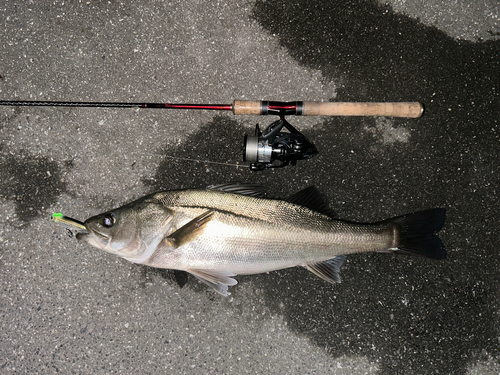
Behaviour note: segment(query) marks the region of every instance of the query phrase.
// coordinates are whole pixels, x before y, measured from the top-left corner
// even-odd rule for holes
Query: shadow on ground
[[[198,187],[231,181],[261,182],[265,184],[272,196],[285,197],[311,184],[317,185],[331,200],[340,217],[351,220],[374,221],[426,208],[443,207],[448,209],[447,223],[441,235],[448,249],[448,259],[442,262],[378,254],[350,256],[342,274],[343,283],[332,287],[301,269],[284,270],[264,275],[239,278],[241,282],[253,282],[266,293],[269,309],[283,315],[291,329],[308,337],[335,358],[343,356],[362,356],[377,364],[382,374],[465,373],[475,362],[500,353],[498,335],[498,287],[500,279],[496,260],[499,234],[496,190],[499,185],[497,103],[499,42],[472,43],[455,41],[438,30],[397,14],[373,1],[339,2],[312,1],[293,4],[286,1],[266,2],[258,1],[254,10],[254,18],[279,41],[299,63],[309,68],[321,70],[325,79],[340,81],[338,101],[421,101],[427,106],[424,117],[417,120],[393,119],[384,124],[368,118],[338,118],[325,120],[305,135],[319,147],[320,155],[314,159],[282,170],[253,173],[244,168],[165,158],[153,179],[144,182],[154,191],[169,187]],[[241,159],[240,141],[246,130],[229,117],[217,116],[179,146],[164,148],[165,155],[232,163]],[[380,125],[403,131],[405,138],[388,141],[376,134]],[[187,176],[191,186],[178,186]]]
[[[365,208],[382,209],[395,213],[406,205],[412,210],[432,205],[448,207],[448,220],[443,235],[449,251],[448,260],[442,263],[374,255],[350,257],[343,283],[332,290],[306,274],[295,277],[297,271],[283,271],[266,276],[268,303],[277,310],[282,303],[287,307],[284,314],[291,327],[331,353],[334,358],[343,355],[363,355],[380,364],[381,373],[463,373],[486,353],[499,355],[498,324],[498,287],[500,280],[497,262],[499,207],[497,199],[499,176],[498,80],[500,43],[496,41],[474,43],[453,40],[435,28],[424,26],[417,21],[397,14],[373,1],[324,2],[313,1],[294,4],[284,1],[268,2],[258,1],[253,16],[269,33],[276,35],[280,42],[299,63],[309,68],[320,70],[325,78],[341,82],[337,101],[421,101],[427,106],[424,118],[413,121],[395,120],[394,127],[410,127],[409,143],[378,144],[364,128],[374,128],[369,119],[337,119],[325,121],[322,130],[310,138],[319,139],[318,148],[331,150],[309,167],[321,176],[325,176],[325,168],[333,172],[325,183],[335,202],[358,199],[342,208],[345,214],[352,212],[361,220],[363,215],[383,215]],[[327,129],[342,129],[334,134]]]
[[[495,108],[499,42],[472,43],[455,41],[436,29],[424,26],[372,1],[342,3],[313,1],[294,4],[279,1],[257,3],[253,15],[267,31],[275,35],[294,58],[308,68],[321,70],[325,79],[341,80],[338,101],[422,101],[426,106],[425,116],[418,120],[391,119],[389,127],[406,130],[409,136],[399,141],[386,142],[376,137],[377,119],[328,119],[305,135],[319,147],[320,155],[314,159],[283,170],[252,173],[244,168],[165,158],[153,179],[144,182],[154,191],[169,187],[198,187],[231,181],[264,182],[272,196],[285,197],[313,183],[330,198],[341,217],[353,220],[374,221],[420,209],[442,206],[448,208],[448,218],[442,237],[450,252],[445,262],[379,255],[350,256],[343,273],[343,284],[332,287],[301,269],[285,270],[257,276],[241,278],[243,282],[253,282],[265,291],[271,311],[280,312],[291,328],[326,350],[335,358],[342,356],[363,356],[376,363],[384,374],[415,373],[465,373],[468,367],[488,355],[498,355],[498,287],[500,280],[495,260],[498,234],[498,205],[496,198],[499,129],[496,124]],[[188,138],[182,145],[164,148],[165,155],[233,163],[241,159],[240,142],[246,130],[229,117],[219,116]],[[188,175],[191,186],[178,186]]]

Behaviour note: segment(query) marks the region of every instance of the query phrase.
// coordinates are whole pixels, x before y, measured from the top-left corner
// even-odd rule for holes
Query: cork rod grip
[[[302,115],[309,116],[376,116],[395,117],[418,118],[422,116],[424,108],[422,104],[417,102],[373,103],[375,102],[362,103],[340,102],[303,102],[303,108]]]
[[[422,116],[424,108],[422,104],[417,102],[397,102],[391,103],[379,102],[381,103],[371,102],[360,103],[354,102],[281,102],[258,101],[235,100],[232,105],[232,110],[235,115],[255,115],[278,114],[283,110],[288,115],[321,116],[375,116],[396,117],[417,118]]]
[[[232,110],[235,115],[262,115],[262,101],[236,100],[234,100],[232,106]]]

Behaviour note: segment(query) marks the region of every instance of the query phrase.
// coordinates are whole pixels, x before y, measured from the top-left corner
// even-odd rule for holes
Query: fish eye
[[[116,218],[113,213],[108,213],[110,214],[107,214],[103,217],[102,224],[104,227],[109,228],[113,226],[116,221]]]

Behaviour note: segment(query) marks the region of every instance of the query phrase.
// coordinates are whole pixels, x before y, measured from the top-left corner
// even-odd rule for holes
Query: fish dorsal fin
[[[265,188],[261,185],[257,184],[245,183],[225,183],[227,184],[212,185],[208,186],[207,189],[214,190],[219,190],[224,191],[230,193],[262,198],[266,196],[266,192]]]
[[[192,241],[199,237],[203,232],[206,226],[213,216],[213,211],[208,210],[181,227],[164,239],[174,248],[178,248],[182,246],[187,243]]]
[[[296,193],[287,199],[288,202],[303,206],[310,209],[328,216],[333,219],[339,218],[333,209],[332,210],[327,199],[315,186],[311,186],[307,188]]]
[[[231,277],[236,275],[230,272],[215,270],[193,269],[186,270],[193,275],[199,280],[207,285],[211,287],[219,293],[226,297],[230,294],[227,290],[228,286],[232,286],[237,284],[236,280]]]
[[[345,255],[340,255],[333,258],[323,262],[313,263],[306,265],[305,268],[312,272],[324,280],[331,283],[341,283],[339,272],[340,272],[340,267],[345,260],[346,259]]]

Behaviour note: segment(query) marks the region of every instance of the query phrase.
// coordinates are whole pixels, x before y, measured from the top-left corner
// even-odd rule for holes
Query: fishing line
[[[220,162],[217,162],[205,160],[188,158],[178,157],[177,157],[166,155],[165,157],[167,158],[185,161],[188,161],[202,163],[216,164],[220,165],[233,166],[239,168],[244,167],[243,165]]]

